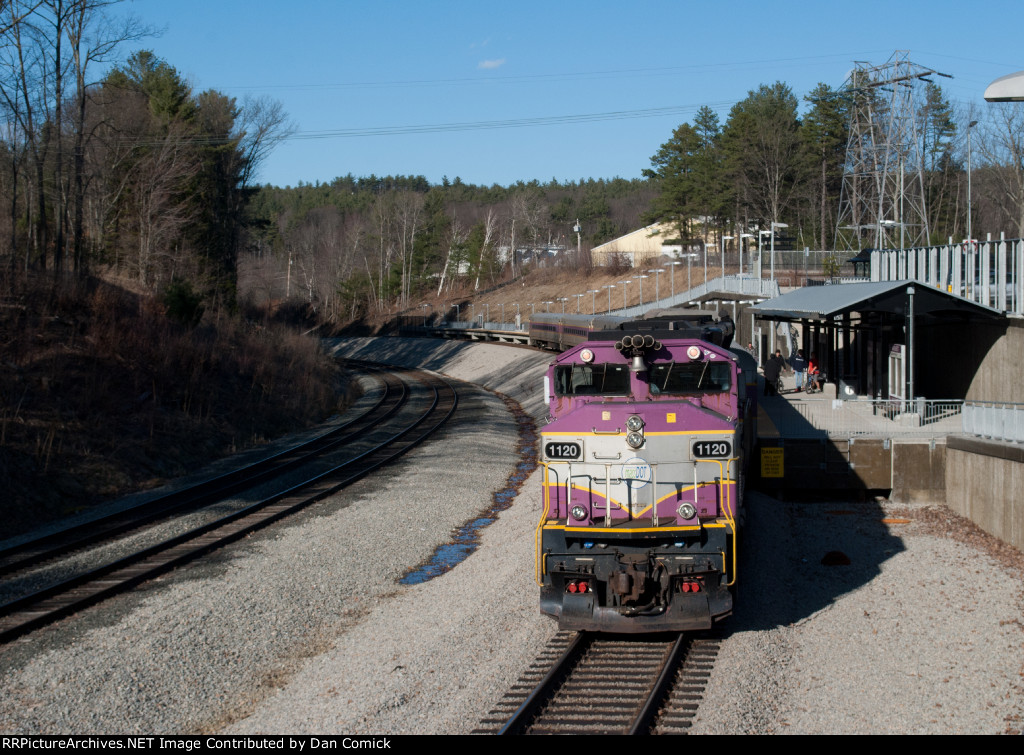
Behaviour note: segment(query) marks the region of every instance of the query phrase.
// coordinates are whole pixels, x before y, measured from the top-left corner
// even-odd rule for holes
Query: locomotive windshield
[[[731,385],[731,371],[729,363],[708,361],[683,363],[674,362],[653,364],[649,366],[649,381],[651,393],[677,394],[727,392]]]
[[[628,395],[630,386],[629,371],[626,365],[602,363],[590,365],[579,364],[559,365],[555,367],[555,391],[557,395]]]

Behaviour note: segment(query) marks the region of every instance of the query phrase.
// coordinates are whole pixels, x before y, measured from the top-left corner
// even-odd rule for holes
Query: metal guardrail
[[[827,399],[792,399],[773,407],[764,405],[782,437],[792,438],[809,437],[848,437],[867,436],[891,438],[927,438],[942,437],[960,432],[963,402],[958,400],[927,400],[922,398],[911,401],[872,399],[861,399],[850,401]]]
[[[598,315],[609,314],[615,316],[632,317],[640,315],[650,310],[689,302],[711,294],[737,294],[766,299],[780,296],[780,288],[778,282],[767,279],[760,279],[746,275],[740,276],[729,276],[714,278],[702,284],[669,296],[622,308],[603,310],[599,307]],[[521,317],[521,324],[517,328],[514,322],[483,322],[483,314],[469,320],[445,320],[441,322],[418,322],[416,316],[410,317],[409,327],[420,324],[424,327],[462,329],[473,328],[487,330],[518,331],[525,332],[528,328],[529,315],[524,312]],[[571,315],[581,314],[587,316],[587,312],[574,313],[571,309],[564,314]],[[600,296],[595,303],[600,305]]]
[[[1024,443],[1024,404],[1000,402],[984,402],[971,401],[965,402],[962,417],[962,433],[1000,441]]]
[[[738,294],[767,299],[774,298],[780,295],[779,281],[737,275],[713,278],[706,282],[667,297],[624,308],[613,309],[607,314],[629,317],[636,316],[653,309],[672,306],[689,302],[716,293]]]

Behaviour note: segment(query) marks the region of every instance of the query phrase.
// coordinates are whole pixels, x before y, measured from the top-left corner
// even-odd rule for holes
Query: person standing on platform
[[[774,396],[778,395],[777,385],[784,365],[784,362],[780,351],[776,351],[775,354],[770,356],[766,362],[763,369],[765,381],[765,396]]]
[[[798,349],[795,355],[790,358],[790,364],[795,374],[795,390],[798,392],[802,390],[804,386],[804,380],[808,365],[807,361],[804,357],[802,349]]]

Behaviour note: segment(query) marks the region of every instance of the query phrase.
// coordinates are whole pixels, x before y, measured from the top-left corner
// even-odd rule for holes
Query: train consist
[[[752,443],[756,364],[746,352],[729,349],[734,330],[732,320],[707,313],[662,313],[638,321],[607,317],[537,316],[531,323],[531,338],[553,348],[567,348],[549,367],[543,386],[551,421],[542,431],[543,511],[536,533],[536,577],[541,590],[541,611],[557,619],[561,629],[632,633],[704,629],[731,613],[736,570],[738,526],[742,519],[743,465]]]

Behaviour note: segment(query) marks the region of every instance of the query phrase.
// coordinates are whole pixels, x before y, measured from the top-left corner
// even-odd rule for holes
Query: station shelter
[[[802,348],[805,357],[815,356],[828,381],[836,384],[836,398],[851,399],[861,396],[891,400],[909,400],[922,397],[937,399],[963,399],[988,349],[1006,331],[1005,313],[917,281],[885,281],[809,286],[751,306],[750,311],[756,320],[773,324],[769,332],[775,334],[781,324],[797,324],[796,348]],[[766,354],[776,345],[764,335],[759,353]]]

